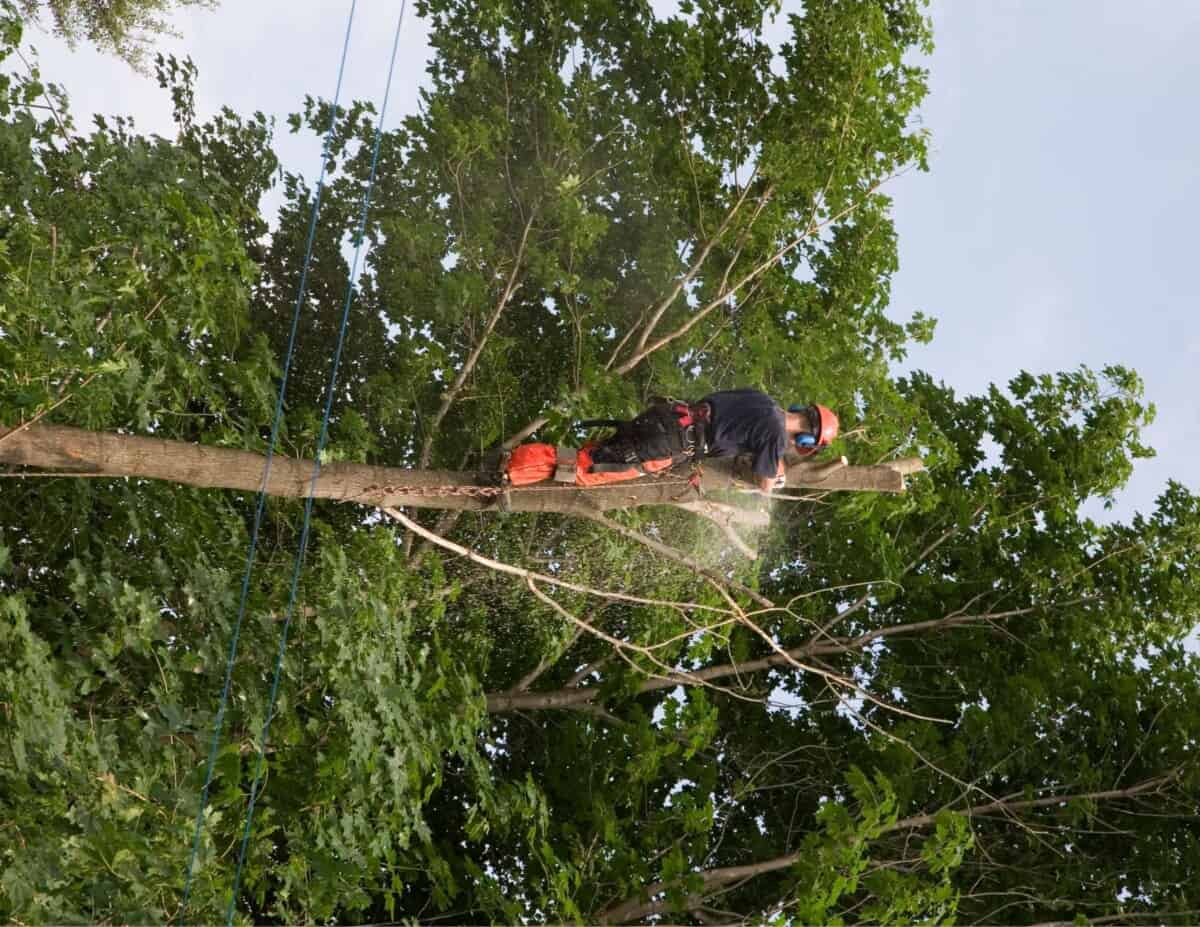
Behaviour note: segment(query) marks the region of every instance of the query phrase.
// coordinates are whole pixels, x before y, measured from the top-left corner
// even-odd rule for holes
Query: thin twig
[[[531,210],[529,218],[525,225],[509,277],[502,293],[477,342],[452,385],[445,393],[440,407],[429,425],[418,467],[423,470],[429,466],[435,437],[441,424],[475,366],[502,313],[510,301],[518,283],[520,271],[536,210]]]
[[[54,105],[48,93],[47,85],[43,84],[42,96],[46,100],[47,108],[51,111],[58,126],[65,140],[70,141],[70,137],[63,120]],[[31,77],[33,77],[34,70],[32,65],[18,46],[15,50],[29,72]]]
[[[666,558],[685,567],[717,586],[727,585],[766,608],[775,608],[774,602],[752,589],[732,580],[727,579],[718,573],[672,547],[655,540],[598,512],[584,513],[584,517],[604,526],[610,530],[645,546]]]
[[[472,561],[500,572],[526,579],[531,578],[537,581],[605,599],[683,610],[694,610],[725,614],[725,610],[697,603],[684,603],[651,599],[598,589],[528,570],[486,557],[481,554],[450,541],[425,528],[394,508],[382,507],[381,511],[402,524],[411,531],[434,544]]]

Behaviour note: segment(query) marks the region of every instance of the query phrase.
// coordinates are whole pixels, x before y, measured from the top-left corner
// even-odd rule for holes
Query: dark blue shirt
[[[779,463],[786,451],[788,440],[784,413],[768,395],[753,389],[737,389],[710,394],[702,399],[712,407],[707,456],[719,457],[745,453],[753,455],[753,471],[756,476],[773,478],[777,475]]]

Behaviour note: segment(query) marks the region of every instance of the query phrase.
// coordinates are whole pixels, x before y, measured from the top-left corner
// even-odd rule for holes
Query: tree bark
[[[540,511],[579,514],[648,505],[696,501],[696,495],[683,477],[670,475],[589,488],[546,482],[518,488],[481,487],[474,472],[394,468],[339,462],[322,466],[314,484],[314,461],[273,455],[266,487],[263,480],[265,456],[250,452],[133,435],[89,431],[70,426],[39,425],[0,429],[0,462],[83,476],[109,476],[164,480],[195,487],[229,489],[298,498],[313,497],[378,506],[466,510]],[[788,487],[895,492],[904,491],[904,474],[892,466],[846,467],[832,474],[821,474],[820,465],[798,464],[788,470]],[[704,491],[743,488],[731,459],[706,459],[701,483]]]

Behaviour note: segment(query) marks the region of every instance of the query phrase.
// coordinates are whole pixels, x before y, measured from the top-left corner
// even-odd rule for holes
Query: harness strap
[[[672,456],[672,465],[688,462],[694,463],[706,456],[709,444],[708,438],[712,419],[712,408],[708,402],[690,403],[679,401],[656,399],[656,403],[668,404],[681,433],[683,451]],[[597,473],[620,472],[635,469],[644,474],[639,460],[635,458],[617,462],[593,462],[590,470]],[[586,419],[577,423],[577,427],[584,428],[611,427],[619,429],[629,424],[625,419]]]
[[[617,427],[623,424],[625,420],[617,419],[590,419],[577,422],[577,427],[585,428],[608,427]]]
[[[599,473],[616,472],[622,472],[635,469],[644,474],[644,471],[639,462],[593,462],[590,468],[591,472]]]

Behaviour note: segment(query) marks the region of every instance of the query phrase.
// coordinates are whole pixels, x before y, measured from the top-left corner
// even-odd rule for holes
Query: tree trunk
[[[577,514],[647,505],[694,501],[697,495],[682,476],[672,474],[588,489],[548,482],[517,488],[482,487],[472,472],[403,469],[337,462],[322,466],[313,485],[314,462],[277,455],[272,457],[266,492],[270,495],[301,498],[311,496],[376,506],[469,510],[535,511]],[[38,425],[0,430],[0,462],[60,472],[164,480],[190,486],[256,492],[263,488],[264,456],[250,452],[132,435],[88,431],[70,426]],[[831,468],[822,464],[796,464],[788,470],[788,488],[903,492],[904,470],[920,464],[902,461],[893,466]],[[735,475],[735,462],[729,458],[704,461],[702,484],[704,491],[746,487]]]

